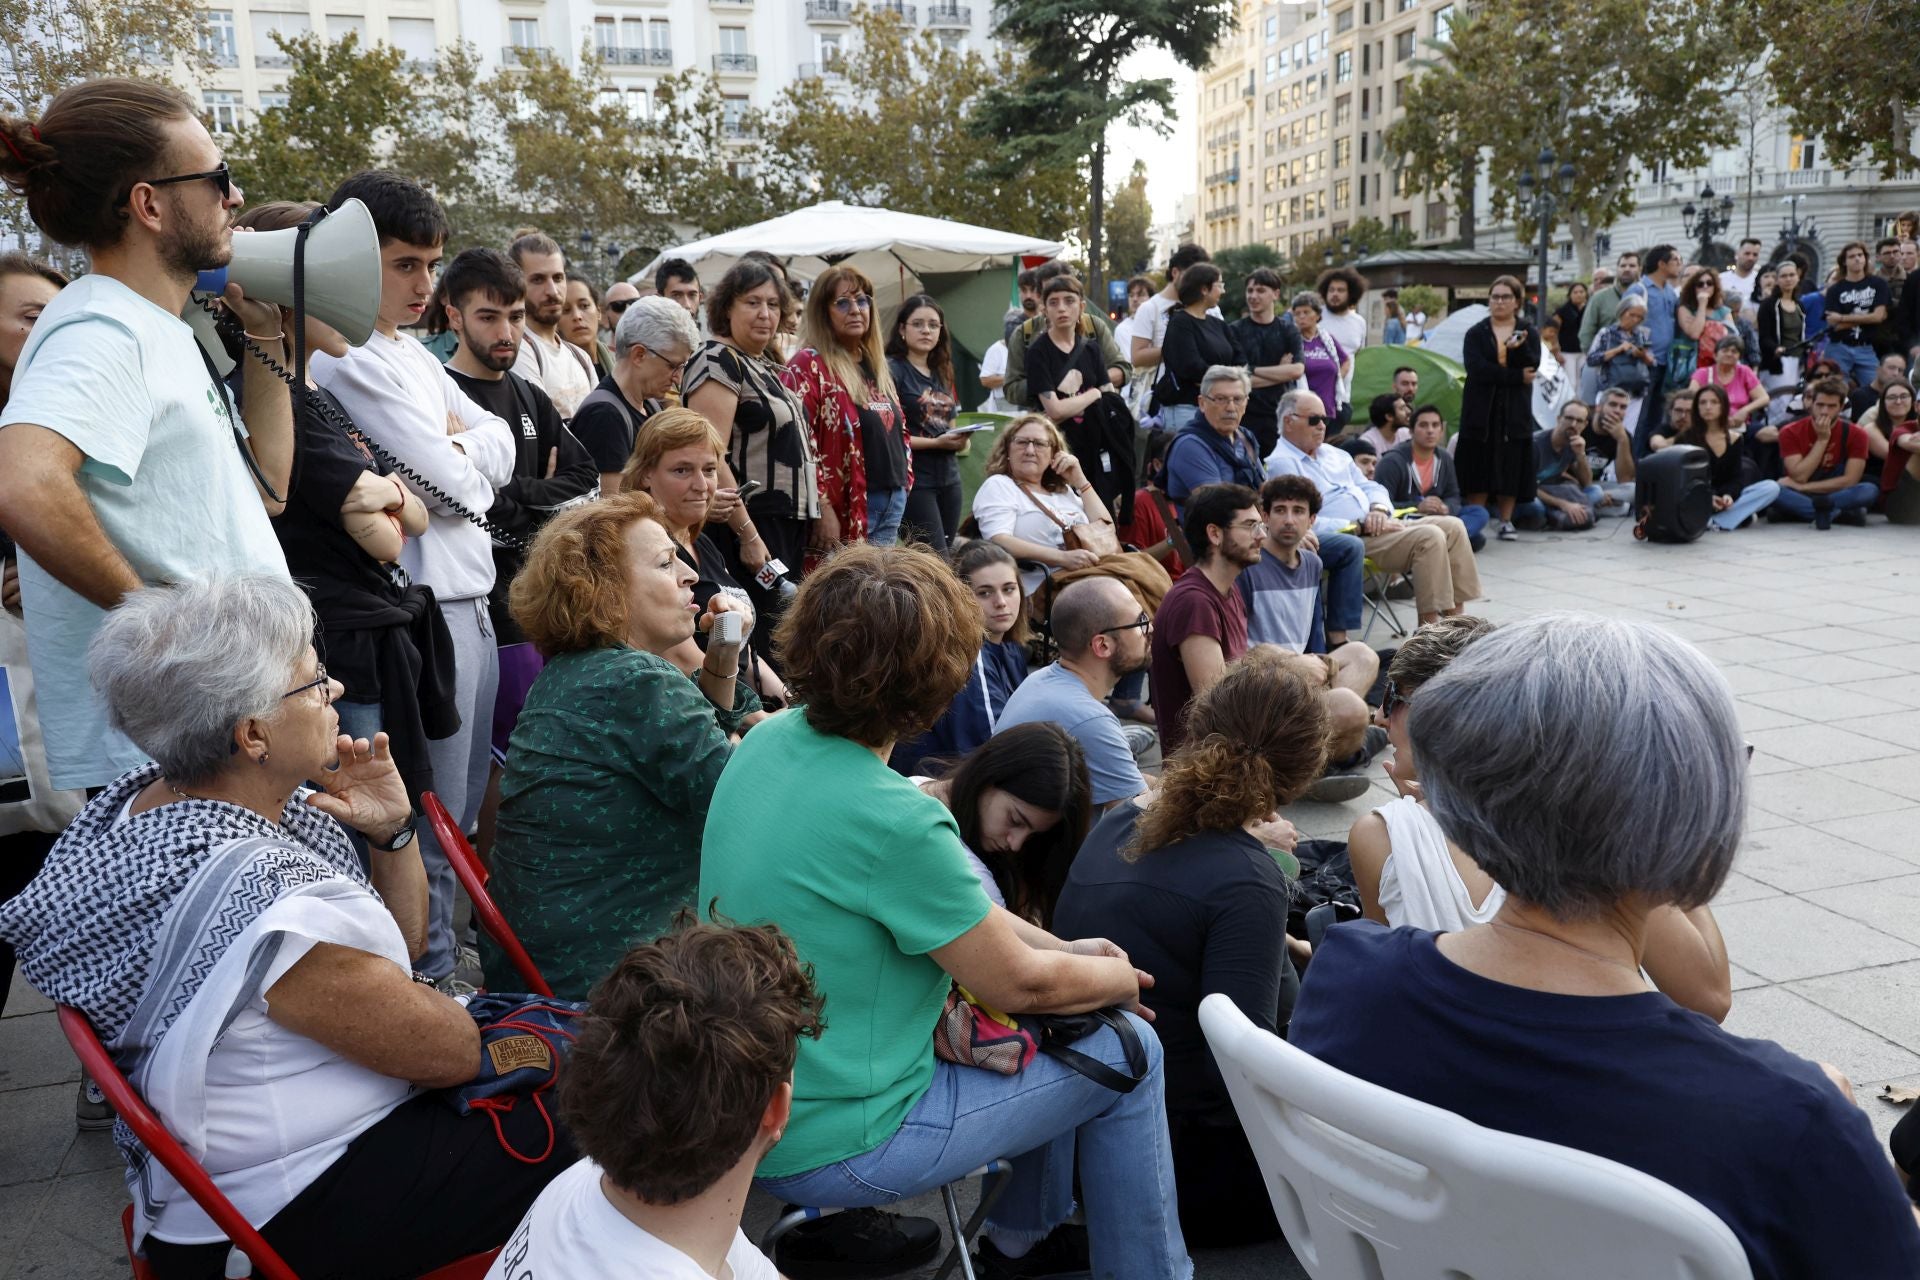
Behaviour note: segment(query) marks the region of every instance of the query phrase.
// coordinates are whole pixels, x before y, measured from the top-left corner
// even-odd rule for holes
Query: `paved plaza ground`
[[[1475,610],[1499,622],[1550,609],[1582,609],[1654,621],[1702,647],[1727,673],[1754,749],[1749,838],[1716,908],[1732,956],[1735,996],[1729,1031],[1776,1040],[1800,1055],[1833,1061],[1854,1080],[1862,1105],[1883,1137],[1900,1113],[1875,1097],[1883,1083],[1920,1083],[1920,667],[1920,536],[1876,519],[1869,529],[1762,526],[1678,548],[1637,544],[1621,520],[1584,535],[1523,534],[1520,544],[1491,543],[1480,559],[1487,598]],[[119,1158],[106,1134],[76,1135],[72,1122],[75,1069],[46,1002],[17,983],[0,1026],[0,1280],[74,1280],[126,1276],[117,1219],[125,1200]],[[1301,1274],[1282,1245],[1198,1255],[1196,1273],[1205,1280]],[[1384,779],[1372,795],[1342,806],[1301,805],[1292,816],[1305,834],[1343,838],[1352,819],[1389,797]],[[749,1210],[749,1235],[769,1219],[773,1207],[758,1196]],[[938,1217],[935,1197],[912,1207]],[[1369,641],[1392,643],[1378,626]]]

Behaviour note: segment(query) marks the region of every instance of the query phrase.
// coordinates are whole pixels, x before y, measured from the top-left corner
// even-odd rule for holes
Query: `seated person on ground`
[[[1585,436],[1590,416],[1589,406],[1577,400],[1569,400],[1559,408],[1554,427],[1534,432],[1533,453],[1536,474],[1535,499],[1515,506],[1514,520],[1523,527],[1543,527],[1562,530],[1592,528],[1606,493],[1594,482]]]
[[[1135,491],[1131,522],[1118,529],[1121,544],[1138,548],[1160,562],[1174,579],[1185,571],[1180,539],[1177,535],[1177,517],[1166,497],[1165,456],[1171,440],[1169,433],[1157,429],[1146,433],[1143,468],[1144,484]]]
[[[694,600],[695,571],[679,555],[656,500],[637,489],[560,513],[537,537],[510,595],[514,616],[548,661],[531,689],[510,743],[489,891],[555,994],[580,1000],[635,940],[661,933],[691,896],[699,874],[697,848],[711,796],[744,719],[760,706],[738,675],[743,643],[721,644],[710,632],[721,615],[744,609],[736,598],[717,591],[698,614]],[[689,641],[697,628],[710,631],[705,658],[693,678],[665,656]],[[483,939],[488,986],[499,989],[514,982],[505,956]]]
[[[1669,392],[1665,401],[1666,425],[1654,429],[1649,441],[1650,451],[1655,452],[1668,448],[1691,423],[1692,406],[1696,388],[1690,384]]]
[[[107,786],[74,820],[25,890],[0,907],[0,936],[16,946],[24,977],[46,997],[79,1009],[168,1130],[209,1170],[216,1186],[299,1274],[415,1275],[500,1243],[514,1219],[573,1155],[563,1132],[544,1161],[522,1162],[502,1144],[539,1151],[550,1135],[532,1107],[498,1117],[459,1114],[436,1090],[469,1083],[481,1070],[480,1032],[462,1004],[409,976],[426,945],[428,887],[407,797],[383,732],[370,741],[337,736],[339,686],[314,653],[315,613],[301,589],[281,576],[244,575],[134,591],[106,616],[89,650],[89,672],[117,728],[153,760]],[[229,1243],[191,1196],[128,1134],[133,1241],[163,1280],[227,1275]],[[364,873],[346,828],[366,836],[371,866]]]
[[[985,466],[985,478],[973,499],[972,514],[982,537],[1002,545],[1021,562],[1023,591],[1030,597],[1053,570],[1085,568],[1098,560],[1093,551],[1066,547],[1066,528],[1092,521],[1112,521],[1059,430],[1045,415],[1027,413],[1007,424],[997,435]]]
[[[1105,701],[1121,678],[1149,666],[1152,622],[1132,593],[1116,579],[1095,576],[1068,584],[1053,602],[1048,622],[1060,654],[1056,661],[1030,675],[1009,698],[996,726],[999,731],[1028,722],[1052,721],[1068,731],[1082,747],[1090,774],[1092,804],[1103,807],[1138,793],[1146,786],[1124,727]]]
[[[487,1280],[521,1280],[526,1277],[626,1277],[665,1280],[697,1276],[776,1280],[776,1270],[740,1229],[741,1214],[755,1168],[789,1123],[798,1039],[818,1039],[823,1030],[822,1001],[788,939],[773,925],[748,928],[695,923],[688,917],[671,933],[632,948],[594,989],[590,1010],[577,1021],[577,1037],[559,1093],[559,1117],[580,1139],[582,1158],[553,1181],[533,1204],[487,1273]]]
[[[1373,397],[1369,407],[1370,427],[1356,438],[1370,444],[1377,455],[1384,455],[1407,439],[1406,433],[1411,424],[1411,406],[1396,394],[1389,393]]]
[[[1808,416],[1781,426],[1778,441],[1782,462],[1781,490],[1769,510],[1771,519],[1811,521],[1819,528],[1827,528],[1836,518],[1842,524],[1864,525],[1867,510],[1879,496],[1879,485],[1864,479],[1870,448],[1866,434],[1840,415],[1845,401],[1845,385],[1837,378],[1826,378],[1812,384],[1807,391]]]
[[[1632,425],[1629,409],[1634,403],[1624,390],[1610,389],[1601,392],[1594,404],[1585,437],[1590,468],[1594,470],[1604,495],[1598,512],[1604,516],[1631,517],[1637,475],[1632,446]]]
[[[1659,626],[1592,615],[1547,614],[1504,626],[1478,640],[1414,696],[1403,733],[1415,752],[1426,802],[1442,831],[1507,891],[1494,920],[1445,934],[1362,921],[1334,926],[1316,951],[1291,1024],[1291,1042],[1338,1069],[1482,1125],[1621,1161],[1677,1188],[1723,1219],[1744,1247],[1756,1278],[1830,1275],[1840,1258],[1849,1276],[1920,1274],[1920,1228],[1867,1120],[1824,1070],[1769,1042],[1733,1036],[1650,988],[1641,971],[1656,910],[1702,908],[1723,886],[1741,840],[1749,782],[1744,739],[1727,681],[1705,656]]]
[[[1262,529],[1255,492],[1242,484],[1207,484],[1189,494],[1182,525],[1197,561],[1168,592],[1155,616],[1151,634],[1150,679],[1162,752],[1169,755],[1185,738],[1184,713],[1191,698],[1217,680],[1227,664],[1246,652],[1248,637],[1246,604],[1234,583],[1244,569],[1259,559]]]
[[[911,775],[920,773],[925,758],[955,759],[977,748],[991,736],[1011,694],[1027,678],[1027,604],[1021,590],[1019,573],[1012,554],[996,543],[975,539],[960,546],[950,557],[954,570],[980,605],[986,635],[966,685],[930,729],[912,741],[898,743],[889,762],[900,773]]]
[[[999,732],[948,769],[933,763],[939,776],[914,778],[924,793],[941,801],[953,814],[971,866],[991,901],[1032,923],[1050,929],[1061,885],[1090,824],[1090,786],[1084,756],[1076,740],[1057,724],[1036,721]]]
[[[1408,712],[1415,691],[1438,676],[1461,651],[1494,630],[1492,623],[1465,616],[1420,627],[1394,654],[1384,714],[1394,751],[1386,770],[1402,797],[1355,822],[1349,836],[1349,851],[1365,917],[1384,923],[1452,933],[1495,919],[1507,895],[1472,858],[1449,840],[1424,804],[1413,750],[1407,734]],[[1706,905],[1687,911],[1664,905],[1650,914],[1642,965],[1655,986],[1679,1004],[1723,1022],[1731,1006],[1731,977],[1725,945],[1711,910]]]
[[[775,652],[799,704],[755,728],[736,751],[716,791],[703,841],[699,902],[738,922],[780,921],[832,1012],[821,1040],[802,1042],[794,1073],[794,1106],[785,1137],[762,1161],[756,1186],[799,1204],[876,1204],[929,1191],[1014,1151],[1011,1184],[989,1213],[981,1250],[987,1276],[1007,1273],[1007,1259],[1031,1254],[1027,1269],[1072,1262],[1097,1274],[1178,1277],[1191,1273],[1177,1218],[1157,1041],[1146,1021],[1121,1014],[1145,1053],[1145,1081],[1121,1094],[1044,1054],[1012,1076],[935,1059],[934,1032],[955,981],[983,1005],[1015,1014],[1135,1007],[1145,978],[1112,943],[1091,938],[1069,944],[990,903],[968,863],[953,814],[883,763],[895,740],[923,732],[963,685],[982,634],[978,607],[944,563],[923,550],[850,545],[808,575],[777,628]],[[1119,1032],[1104,1026],[1074,1048],[1111,1066],[1128,1062]],[[1059,1231],[1078,1199],[1084,1205],[1090,1258],[1065,1259],[1077,1233]]]
[[[1423,623],[1443,614],[1459,613],[1466,602],[1480,595],[1478,575],[1464,525],[1451,516],[1424,516],[1418,521],[1396,520],[1386,489],[1361,475],[1350,453],[1325,442],[1327,413],[1320,399],[1311,392],[1294,391],[1281,398],[1281,438],[1268,462],[1269,474],[1301,474],[1316,483],[1324,507],[1315,524],[1322,537],[1352,526],[1360,537],[1367,557],[1380,571],[1408,573],[1414,583],[1417,613]]]
[[[1222,991],[1266,1031],[1284,1032],[1297,988],[1283,926],[1290,900],[1289,882],[1269,846],[1291,849],[1294,836],[1275,811],[1299,797],[1320,772],[1327,755],[1325,702],[1277,650],[1261,649],[1241,658],[1191,704],[1188,743],[1169,757],[1156,788],[1111,810],[1094,829],[1071,869],[1055,918],[1065,932],[1106,935],[1155,975],[1155,986],[1143,994],[1166,1052],[1166,1103],[1183,1229],[1192,1245],[1239,1245],[1280,1234],[1266,1188],[1198,1023],[1199,1002]]]
[[[1769,506],[1778,497],[1779,485],[1772,480],[1758,479],[1749,482],[1746,475],[1748,465],[1739,441],[1749,429],[1734,420],[1727,394],[1719,385],[1703,385],[1696,389],[1691,423],[1674,442],[1704,449],[1708,455],[1713,509],[1708,525],[1718,531],[1730,531]]]
[[[1889,451],[1881,479],[1885,512],[1890,524],[1920,524],[1920,413],[1916,413],[1916,393],[1912,384],[1901,381],[1885,389],[1878,406],[1877,419],[1889,442]],[[1916,280],[1915,290],[1920,292],[1920,280]]]
[[[1444,447],[1447,426],[1442,411],[1435,405],[1424,405],[1413,411],[1411,428],[1405,439],[1381,455],[1372,478],[1386,490],[1394,509],[1412,508],[1424,516],[1452,515],[1462,520],[1474,551],[1484,546],[1483,531],[1490,517],[1485,506],[1463,506],[1454,460]]]

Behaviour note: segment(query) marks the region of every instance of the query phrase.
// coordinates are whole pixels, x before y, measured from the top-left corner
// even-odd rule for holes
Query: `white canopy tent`
[[[629,279],[636,284],[651,277],[661,261],[680,257],[694,266],[704,286],[711,287],[747,252],[759,250],[781,261],[796,280],[810,281],[831,266],[845,264],[858,268],[874,281],[877,306],[889,313],[907,295],[923,287],[921,276],[970,272],[1014,266],[1021,256],[1055,257],[1064,249],[1061,243],[936,218],[850,204],[834,200],[664,251]]]

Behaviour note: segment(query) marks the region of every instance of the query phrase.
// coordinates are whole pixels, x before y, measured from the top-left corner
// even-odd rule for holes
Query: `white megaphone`
[[[309,230],[304,250],[305,312],[336,330],[352,345],[363,345],[373,333],[380,300],[381,272],[378,235],[369,209],[358,199],[349,199]],[[219,298],[229,281],[239,284],[247,297],[291,307],[294,295],[294,263],[297,228],[266,232],[235,233],[232,237],[232,256],[227,266],[200,272],[184,316],[223,378],[234,368],[210,315],[198,302],[203,297]]]

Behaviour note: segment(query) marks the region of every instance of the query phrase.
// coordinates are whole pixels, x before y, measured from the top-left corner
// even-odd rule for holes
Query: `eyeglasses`
[[[636,299],[625,299],[607,303],[607,309],[614,314],[618,315],[623,313]]]
[[[219,189],[223,201],[231,199],[232,184],[229,166],[224,163],[215,170],[155,179],[142,180],[148,185],[155,187],[206,180],[211,182]]]
[[[317,674],[315,679],[298,686],[282,695],[283,701],[316,688],[322,689],[322,705],[330,705],[332,698],[331,683],[325,666],[322,662],[316,666]]]
[[[1382,717],[1391,717],[1397,709],[1409,703],[1411,694],[1404,694],[1390,677],[1384,687],[1381,705]]]
[[[917,331],[937,333],[942,329],[941,321],[936,320],[914,320],[907,323],[904,328]]]
[[[1050,440],[1031,438],[1015,438],[1009,442],[1009,449],[1028,449],[1038,451],[1043,450],[1050,451],[1054,448]]]
[[[691,355],[677,362],[672,361],[652,349],[641,346],[639,348],[644,355],[652,358],[663,364],[674,374],[679,375],[684,374],[684,370],[691,361]]]
[[[1297,413],[1289,413],[1289,417],[1303,420],[1311,426],[1325,426],[1328,422],[1328,418],[1324,415],[1305,415]]]
[[[834,310],[843,315],[849,314],[856,310],[865,312],[871,308],[872,300],[870,296],[865,293],[843,296],[834,300],[832,305]]]
[[[1229,531],[1250,532],[1263,532],[1265,527],[1264,522],[1258,519],[1237,522],[1226,527]]]
[[[1136,629],[1144,632],[1152,628],[1152,618],[1143,611],[1135,621],[1102,629],[1096,633],[1101,635]]]
[[[1246,397],[1231,397],[1203,394],[1202,398],[1226,408],[1243,408],[1248,402]]]

